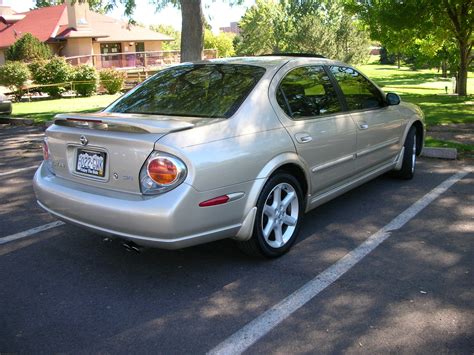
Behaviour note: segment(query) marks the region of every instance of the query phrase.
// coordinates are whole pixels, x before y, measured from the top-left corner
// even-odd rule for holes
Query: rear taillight
[[[42,148],[44,163],[45,165],[51,173],[54,173],[52,161],[50,152],[49,145],[46,137],[43,141],[43,145]]]
[[[169,154],[161,152],[153,152],[148,158],[141,170],[140,175],[141,190],[143,194],[149,194],[149,195],[162,193],[170,190],[176,187],[182,183],[186,177],[187,171],[185,164],[178,158]]]
[[[46,139],[44,139],[43,142],[42,151],[43,149],[43,159],[46,161],[48,161],[50,156],[49,151],[49,147]]]

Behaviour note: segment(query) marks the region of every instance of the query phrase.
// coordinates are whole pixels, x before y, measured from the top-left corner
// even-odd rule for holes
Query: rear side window
[[[287,115],[295,119],[320,116],[340,112],[342,109],[335,90],[328,76],[322,66],[310,66],[297,68],[289,72],[281,82],[277,92],[277,101],[280,107],[285,111]]]
[[[330,69],[341,89],[345,97],[349,110],[355,110],[379,108],[384,106],[384,101],[381,92],[368,80],[354,69],[347,67],[335,66],[331,66]]]
[[[109,112],[180,116],[223,118],[229,118],[238,108],[266,71],[261,67],[248,65],[226,64],[192,64],[178,66],[163,70],[105,110]]]

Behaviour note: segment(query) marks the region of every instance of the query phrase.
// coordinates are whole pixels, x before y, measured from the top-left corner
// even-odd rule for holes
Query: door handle
[[[362,130],[366,130],[370,127],[369,126],[366,122],[362,122],[358,124],[360,129]]]
[[[298,142],[303,144],[306,143],[311,142],[313,138],[307,133],[297,133],[296,135],[295,133],[295,138]]]

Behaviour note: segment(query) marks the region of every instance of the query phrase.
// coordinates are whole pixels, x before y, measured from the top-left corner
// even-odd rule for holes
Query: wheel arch
[[[311,182],[306,165],[295,152],[287,152],[274,157],[263,167],[257,176],[254,184],[249,193],[247,201],[246,211],[248,211],[255,206],[262,190],[265,184],[271,176],[283,171],[292,175],[297,179],[301,186],[305,200],[311,189]]]
[[[418,119],[410,121],[406,126],[403,135],[402,146],[403,146],[407,137],[408,133],[412,127],[415,127],[416,131],[417,142],[417,155],[420,155],[424,146],[424,142],[426,133],[426,129],[425,126],[421,120]]]
[[[421,121],[418,120],[413,122],[411,126],[416,128],[416,141],[417,147],[416,151],[417,155],[420,155],[424,145],[425,133],[424,125],[423,125]]]

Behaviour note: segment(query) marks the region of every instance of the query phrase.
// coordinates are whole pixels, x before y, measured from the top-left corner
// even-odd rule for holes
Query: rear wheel
[[[417,152],[417,142],[416,129],[415,127],[411,127],[407,135],[404,145],[404,152],[402,166],[400,170],[394,172],[394,175],[399,178],[406,179],[412,179],[414,175],[415,171]]]
[[[269,179],[262,191],[257,203],[257,210],[254,227],[253,234],[249,241],[238,242],[240,248],[246,253],[252,255],[263,256],[271,258],[280,256],[287,252],[295,241],[300,228],[303,210],[303,196],[301,188],[298,182],[293,176],[286,173],[278,173]]]

